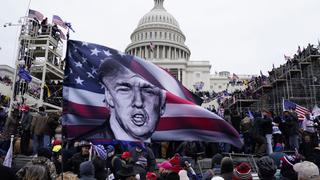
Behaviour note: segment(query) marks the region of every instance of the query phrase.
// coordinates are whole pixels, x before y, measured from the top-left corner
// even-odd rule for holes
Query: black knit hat
[[[263,156],[265,157],[261,157],[256,163],[257,163],[259,177],[262,178],[266,178],[273,177],[276,172],[277,167],[276,166],[274,160],[267,156]]]

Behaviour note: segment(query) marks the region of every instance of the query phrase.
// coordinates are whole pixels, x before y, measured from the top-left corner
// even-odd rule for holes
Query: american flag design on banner
[[[36,18],[37,20],[42,21],[44,16],[43,14],[35,10],[29,9],[28,17],[32,18]]]
[[[65,75],[63,90],[64,105],[63,108],[63,121],[64,131],[68,138],[75,138],[89,134],[93,142],[100,143],[105,141],[112,140],[112,137],[91,134],[97,130],[109,123],[110,113],[110,109],[106,105],[105,85],[99,80],[98,73],[100,65],[104,62],[110,60],[122,65],[156,87],[161,89],[165,94],[165,109],[151,137],[151,140],[158,140],[191,141],[196,140],[212,142],[223,142],[232,144],[238,147],[242,146],[238,133],[235,129],[219,116],[197,105],[197,100],[193,94],[189,91],[178,81],[166,71],[148,61],[121,52],[104,46],[80,41],[69,40],[67,44],[67,49]]]
[[[286,111],[290,110],[291,109],[295,109],[296,114],[297,112],[298,118],[299,120],[303,120],[305,119],[305,115],[306,113],[310,113],[310,110],[306,108],[295,103],[288,100],[283,100],[283,110]]]
[[[65,29],[67,29],[67,27],[64,21],[57,15],[53,15],[52,19],[52,23],[55,24],[59,25],[60,26]]]

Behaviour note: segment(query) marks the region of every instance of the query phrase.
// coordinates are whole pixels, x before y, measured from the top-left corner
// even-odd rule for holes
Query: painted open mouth
[[[143,126],[146,122],[146,118],[144,114],[140,113],[135,113],[137,114],[133,114],[131,117],[133,123],[137,126]]]

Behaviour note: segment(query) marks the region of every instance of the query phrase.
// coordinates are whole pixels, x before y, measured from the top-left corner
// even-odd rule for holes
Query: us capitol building
[[[142,17],[139,22],[138,25],[131,35],[131,43],[126,47],[125,52],[128,54],[137,56],[145,59],[167,70],[185,86],[191,90],[195,90],[194,86],[202,86],[201,90],[209,90],[220,91],[225,90],[228,82],[229,82],[228,78],[231,74],[229,72],[217,73],[213,75],[210,75],[211,66],[209,61],[190,61],[191,50],[185,45],[186,37],[181,30],[177,21],[171,14],[167,12],[163,5],[164,0],[154,0],[154,5],[153,9]],[[243,78],[248,79],[252,77],[246,76]]]

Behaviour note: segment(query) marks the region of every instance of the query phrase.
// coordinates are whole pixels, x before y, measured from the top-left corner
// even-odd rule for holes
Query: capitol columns
[[[157,57],[155,58],[159,59],[160,57],[160,53],[159,52],[160,46],[158,44],[156,47],[157,53]]]
[[[165,59],[165,56],[166,46],[163,45],[162,52],[162,58]]]

